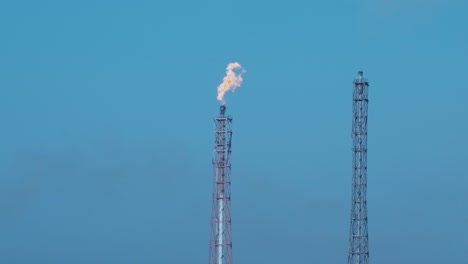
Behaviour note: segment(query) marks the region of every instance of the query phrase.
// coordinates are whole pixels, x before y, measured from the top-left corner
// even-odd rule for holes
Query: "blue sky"
[[[97,263],[207,263],[211,206],[211,159],[213,136],[213,116],[217,114],[216,87],[222,80],[227,63],[237,61],[245,67],[244,84],[233,94],[226,94],[228,111],[233,117],[233,249],[235,263],[345,263],[347,256],[351,187],[351,98],[352,80],[360,69],[370,81],[368,187],[370,257],[373,263],[468,263],[467,159],[468,109],[466,70],[468,66],[468,4],[464,1],[421,0],[373,1],[134,1],[4,1],[0,3],[0,213],[0,263],[90,264]]]

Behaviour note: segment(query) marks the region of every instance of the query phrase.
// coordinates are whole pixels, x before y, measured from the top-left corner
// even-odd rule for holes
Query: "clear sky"
[[[351,195],[351,100],[352,81],[360,69],[370,81],[368,184],[369,233],[371,262],[380,264],[449,263],[468,264],[468,136],[468,17],[468,2],[463,0],[263,1],[180,1],[174,0],[94,1],[40,1],[2,0],[0,7],[0,262],[10,264],[207,263],[211,206],[213,118],[219,111],[216,89],[229,62],[238,61],[246,70],[243,87],[226,95],[228,113],[233,116],[233,259],[237,264],[345,263],[347,258]]]

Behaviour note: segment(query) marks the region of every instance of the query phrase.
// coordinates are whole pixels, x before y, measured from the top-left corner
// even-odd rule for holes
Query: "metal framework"
[[[363,78],[363,72],[359,71],[357,79],[354,80],[353,99],[353,117],[352,128],[353,150],[353,168],[352,191],[352,200],[351,219],[349,243],[348,264],[369,264],[368,229],[367,200],[367,130],[368,108],[368,88],[369,84],[367,80]]]
[[[215,126],[215,137],[213,159],[213,196],[212,211],[210,235],[209,264],[233,264],[232,249],[231,209],[231,159],[232,117],[224,115],[227,107],[223,104],[220,108],[220,115],[214,118]]]

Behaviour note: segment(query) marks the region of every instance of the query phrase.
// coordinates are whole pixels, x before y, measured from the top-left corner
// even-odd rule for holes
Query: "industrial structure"
[[[353,150],[353,159],[352,198],[351,219],[349,241],[348,264],[369,264],[368,229],[367,200],[367,132],[368,110],[368,88],[369,84],[367,80],[363,78],[363,72],[359,71],[357,79],[354,80],[353,97],[353,115],[352,128]]]
[[[232,132],[231,127],[232,121],[232,117],[226,115],[226,105],[220,105],[220,115],[214,118],[215,126],[215,135],[213,159],[213,185],[212,212],[210,233],[209,264],[233,264],[232,247],[231,211],[231,144]]]

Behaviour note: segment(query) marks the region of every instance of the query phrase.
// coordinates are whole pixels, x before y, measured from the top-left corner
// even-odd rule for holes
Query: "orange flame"
[[[231,63],[229,63],[226,69],[226,75],[223,79],[223,81],[217,88],[218,93],[217,98],[217,100],[224,106],[225,102],[223,98],[225,93],[231,89],[233,93],[234,92],[236,88],[240,86],[243,80],[242,75],[245,71],[239,63],[235,62]],[[234,70],[237,69],[241,70],[239,74],[235,74]]]

